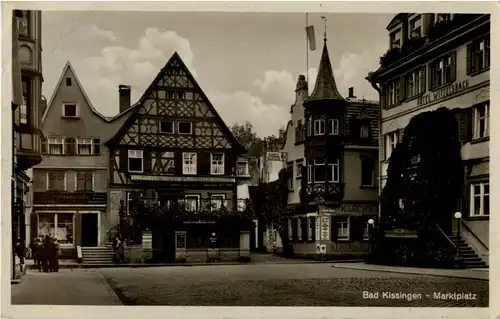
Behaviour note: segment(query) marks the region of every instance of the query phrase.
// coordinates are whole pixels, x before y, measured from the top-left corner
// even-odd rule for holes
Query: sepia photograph
[[[432,10],[432,4],[417,10],[374,12],[361,9],[337,13],[324,3],[315,3],[310,11],[208,10],[152,10],[88,9],[32,9],[15,2],[2,9],[3,56],[9,56],[8,72],[2,74],[2,136],[3,188],[10,189],[10,206],[2,204],[2,266],[10,301],[7,306],[163,306],[220,307],[362,307],[369,314],[379,307],[410,308],[462,308],[490,308],[490,239],[498,233],[490,233],[490,85],[492,12]],[[9,317],[16,318],[17,308],[10,308]]]

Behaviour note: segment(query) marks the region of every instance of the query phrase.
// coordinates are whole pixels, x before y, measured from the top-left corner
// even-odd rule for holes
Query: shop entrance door
[[[82,247],[94,247],[98,246],[98,213],[85,213],[81,214],[82,222],[82,229],[81,233],[82,239]]]

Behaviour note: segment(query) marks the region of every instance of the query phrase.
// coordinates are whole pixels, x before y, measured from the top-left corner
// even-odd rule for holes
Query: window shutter
[[[471,43],[467,45],[466,63],[466,72],[468,76],[471,72],[472,74],[472,56],[473,48],[472,43]]]
[[[120,163],[119,164],[120,171],[128,171],[128,150],[126,149],[120,149],[119,152]]]
[[[402,143],[403,141],[404,132],[404,128],[402,128],[398,130],[398,143]]]
[[[143,151],[143,168],[144,172],[149,173],[152,171],[152,161],[151,156],[152,156],[151,152],[147,151]]]
[[[75,235],[74,241],[75,245],[81,245],[81,239],[82,235],[81,231],[82,225],[82,221],[81,214],[77,212],[76,214],[75,212],[75,225],[74,229]]]
[[[450,81],[452,82],[456,80],[457,66],[456,55],[456,51],[451,53],[451,60],[450,77]]]
[[[472,140],[473,136],[473,125],[474,119],[473,114],[474,108],[471,107],[464,110],[465,111],[465,115],[466,131],[465,142],[468,142]]]
[[[42,154],[47,154],[48,152],[48,141],[46,137],[42,137],[41,147],[42,151]]]
[[[433,88],[433,81],[432,64],[432,60],[431,62],[427,64],[427,69],[428,81],[428,88],[429,90]]]
[[[458,132],[459,140],[461,144],[466,143],[467,137],[467,128],[466,113],[464,109],[460,109],[456,111],[455,116],[457,121],[458,127]]]
[[[379,143],[380,147],[380,162],[385,161],[385,142],[386,144],[385,137],[387,135],[380,135],[380,139]]]
[[[75,137],[68,137],[64,139],[65,147],[65,154],[73,155],[77,154],[76,139]]]
[[[426,92],[426,80],[427,76],[426,72],[427,70],[426,66],[423,66],[421,70],[420,87],[420,93],[422,94]]]
[[[201,175],[210,175],[211,165],[211,158],[210,153],[202,151],[198,152],[197,167],[198,173]]]
[[[405,75],[401,75],[403,76],[400,76],[400,83],[399,98],[399,102],[401,102],[405,101],[406,97],[406,92],[405,88],[406,86]]]
[[[99,138],[95,138],[93,139],[94,151],[94,155],[100,155],[100,140]]]
[[[183,152],[181,151],[176,151],[175,154],[174,162],[175,168],[175,175],[182,175],[183,171]]]

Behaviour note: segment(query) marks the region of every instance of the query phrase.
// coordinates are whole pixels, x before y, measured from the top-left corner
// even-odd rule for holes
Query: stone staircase
[[[113,264],[113,256],[114,252],[113,245],[112,241],[108,241],[105,246],[95,247],[81,247],[82,255],[82,264]]]
[[[488,266],[474,250],[465,242],[463,238],[457,239],[456,234],[449,236],[450,240],[460,249],[461,256],[463,260],[461,265],[465,268],[489,268]]]

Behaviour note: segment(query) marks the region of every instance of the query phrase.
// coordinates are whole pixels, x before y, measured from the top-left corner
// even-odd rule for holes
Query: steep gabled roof
[[[333,100],[346,101],[340,94],[337,88],[335,80],[331,63],[329,57],[327,46],[327,40],[325,36],[324,40],[324,44],[315,85],[313,92],[310,96],[306,101],[327,100]]]
[[[107,146],[114,144],[124,136],[127,130],[135,120],[140,109],[145,100],[148,98],[158,82],[164,75],[174,61],[178,62],[185,73],[187,77],[198,91],[217,121],[228,138],[230,138],[234,147],[239,150],[241,154],[247,153],[247,150],[239,143],[208,98],[195,79],[189,69],[185,64],[178,53],[174,52],[172,56],[150,84],[136,104],[130,107],[134,109],[125,122],[115,135],[111,139],[106,142]]]
[[[65,65],[58,81],[53,92],[45,110],[42,117],[42,124],[45,119],[48,113],[54,102],[54,100],[62,84],[64,77],[68,70],[71,72],[75,80],[76,84],[80,90],[86,102],[89,106],[92,112],[103,120],[107,122],[111,122],[125,114],[129,112],[133,107],[133,106],[126,110],[120,113],[113,117],[108,117],[104,116],[94,108],[94,107],[86,93],[74,69],[68,60]]]

